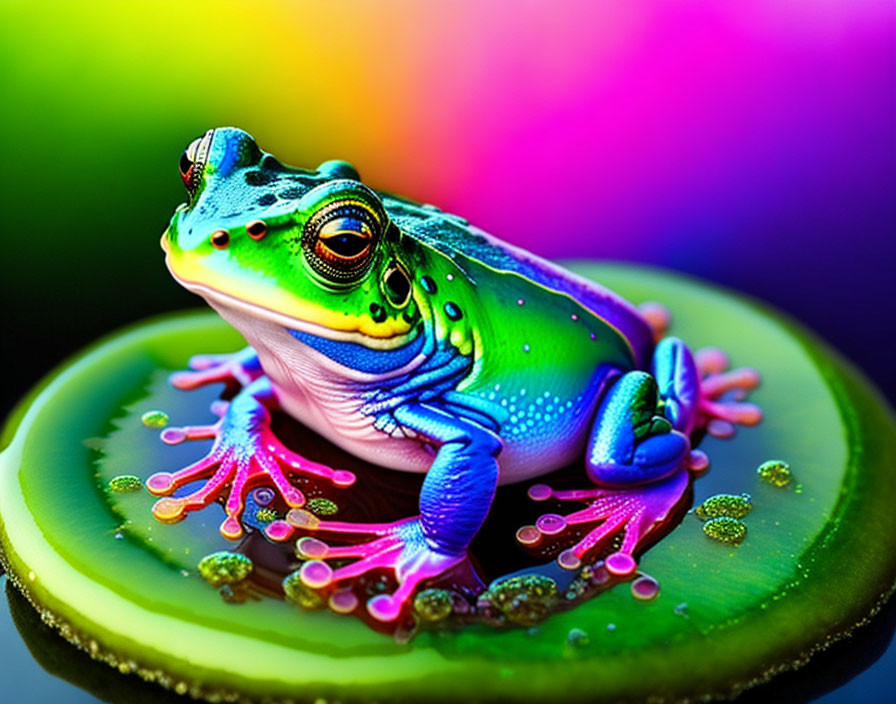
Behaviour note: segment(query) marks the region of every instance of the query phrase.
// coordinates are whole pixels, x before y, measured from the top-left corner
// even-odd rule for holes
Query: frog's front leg
[[[394,419],[399,425],[437,444],[439,449],[423,483],[419,501],[420,513],[418,517],[387,524],[367,524],[321,521],[305,510],[291,511],[286,520],[273,523],[268,528],[268,536],[277,540],[286,540],[297,528],[312,531],[372,535],[375,539],[358,545],[330,546],[317,538],[305,537],[297,541],[297,553],[307,559],[299,574],[306,585],[318,589],[381,568],[392,568],[399,586],[392,595],[378,595],[368,601],[367,609],[374,618],[386,622],[395,620],[412,598],[420,582],[443,574],[466,559],[467,548],[488,514],[496,490],[498,475],[497,457],[502,447],[501,441],[494,433],[475,423],[457,417],[433,405],[411,404],[394,409]],[[333,570],[324,559],[360,558],[355,562]]]
[[[762,416],[757,407],[739,402],[721,403],[716,399],[729,390],[744,392],[758,385],[758,375],[752,369],[724,373],[725,362],[712,352],[708,363],[698,363],[681,340],[666,337],[656,348],[650,374],[638,371],[628,373],[616,382],[599,405],[588,447],[586,469],[596,488],[574,491],[555,491],[545,485],[532,486],[529,493],[534,500],[556,499],[589,502],[589,507],[569,515],[545,514],[532,526],[525,526],[518,531],[519,542],[531,545],[539,542],[544,535],[557,535],[570,525],[602,522],[579,542],[557,558],[562,567],[576,569],[585,555],[623,533],[621,548],[606,558],[606,567],[615,574],[628,575],[636,569],[635,552],[646,536],[664,523],[683,498],[689,484],[688,470],[703,470],[709,462],[703,452],[691,450],[690,433],[715,422],[753,424]]]
[[[278,406],[268,377],[258,376],[252,381],[247,373],[242,380],[250,382],[227,404],[218,402],[212,407],[221,419],[212,425],[165,429],[161,437],[168,445],[188,440],[214,438],[212,449],[203,459],[174,473],[162,472],[152,475],[145,484],[151,493],[164,496],[153,507],[154,516],[162,522],[178,522],[191,511],[203,508],[229,488],[225,509],[227,516],[220,529],[225,538],[238,539],[244,533],[240,521],[248,491],[253,487],[262,484],[270,485],[281,494],[288,506],[295,508],[305,505],[305,497],[288,479],[287,474],[305,474],[326,479],[339,487],[350,486],[356,479],[351,472],[333,469],[308,460],[285,447],[270,430],[271,410]],[[189,380],[190,388],[213,381],[228,381],[239,370],[231,357],[194,372],[179,373],[171,382],[186,387]],[[203,478],[208,478],[201,488],[185,496],[169,496],[180,487]],[[194,373],[204,378],[189,377]]]

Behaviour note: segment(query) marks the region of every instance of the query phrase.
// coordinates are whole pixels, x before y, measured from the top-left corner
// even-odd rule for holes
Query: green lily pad
[[[749,495],[752,510],[726,516],[746,526],[744,541],[736,545],[711,540],[693,512],[641,557],[640,569],[659,583],[659,595],[649,600],[633,598],[631,584],[620,583],[574,608],[552,614],[534,627],[473,625],[434,626],[404,643],[372,630],[360,620],[325,609],[306,610],[267,592],[227,601],[201,576],[198,565],[205,556],[234,550],[216,531],[223,514],[215,504],[175,525],[156,523],[150,511],[154,498],[144,490],[122,491],[132,480],[187,464],[205,452],[202,442],[170,447],[158,441],[160,423],[144,423],[145,414],[164,414],[173,426],[213,421],[208,408],[220,387],[179,393],[164,383],[193,353],[234,351],[244,343],[212,313],[190,314],[144,323],[107,339],[55,373],[21,404],[4,431],[0,470],[0,545],[10,578],[61,633],[97,659],[179,691],[212,698],[234,695],[276,699],[404,700],[641,700],[651,697],[674,699],[731,693],[800,662],[871,615],[896,583],[896,485],[890,477],[896,462],[896,425],[884,403],[858,374],[799,327],[731,294],[656,270],[582,263],[577,268],[636,302],[661,301],[673,312],[673,332],[694,346],[721,345],[737,364],[759,368],[764,382],[751,399],[764,408],[765,421],[727,441],[708,438],[700,445],[712,459],[712,469],[694,483],[694,506],[718,495]],[[800,485],[765,482],[757,469],[770,459],[787,463]],[[444,595],[434,594],[429,609],[440,614]]]

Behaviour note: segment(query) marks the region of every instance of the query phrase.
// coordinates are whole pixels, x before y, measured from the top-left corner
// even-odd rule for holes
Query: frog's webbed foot
[[[368,600],[366,607],[371,616],[381,622],[395,621],[409,605],[419,584],[425,580],[438,577],[467,559],[466,552],[443,552],[435,550],[426,538],[419,519],[413,518],[386,524],[369,524],[321,521],[307,511],[292,510],[280,525],[271,524],[267,530],[269,537],[282,540],[289,536],[295,528],[323,532],[364,534],[373,537],[367,543],[333,546],[317,538],[305,535],[296,542],[296,555],[307,560],[300,569],[299,577],[306,586],[313,589],[327,589],[377,569],[391,569],[399,586],[393,594],[379,594]],[[349,564],[333,569],[325,560],[357,559]]]
[[[528,491],[530,498],[537,501],[552,499],[563,501],[579,501],[589,503],[588,507],[564,516],[554,513],[543,514],[533,525],[521,527],[517,532],[517,541],[526,546],[533,547],[541,543],[545,536],[558,536],[572,526],[600,522],[577,543],[559,554],[557,561],[561,567],[571,570],[578,569],[587,555],[607,546],[618,535],[622,535],[621,546],[605,558],[606,568],[613,574],[624,576],[633,573],[637,567],[636,552],[647,536],[663,524],[685,495],[689,482],[688,470],[683,468],[672,475],[658,482],[624,489],[596,488],[581,490],[555,490],[544,484],[533,485]]]
[[[759,386],[760,376],[756,369],[748,368],[728,369],[729,363],[727,357],[723,351],[717,348],[703,348],[695,353],[695,362],[700,378],[699,387],[700,391],[697,408],[697,426],[705,428],[708,433],[716,437],[724,438],[733,435],[737,424],[751,426],[758,424],[762,418],[762,411],[757,405],[743,401],[748,392]]]
[[[439,444],[438,452],[424,480],[420,496],[420,516],[392,523],[370,524],[322,521],[303,509],[290,511],[285,520],[271,523],[265,532],[273,540],[286,540],[297,530],[366,535],[373,538],[363,544],[332,547],[317,538],[303,538],[296,543],[299,557],[312,558],[301,567],[300,577],[307,586],[318,589],[381,568],[391,569],[399,585],[392,595],[377,595],[368,601],[367,610],[375,619],[386,622],[393,621],[408,607],[416,589],[422,581],[440,576],[467,559],[467,548],[482,524],[491,505],[498,479],[497,457],[502,447],[500,439],[484,427],[432,405],[408,404],[395,409],[395,418],[404,428],[412,430]],[[356,562],[333,570],[324,559],[358,558]]]
[[[220,529],[225,538],[238,539],[244,533],[240,520],[249,490],[259,485],[268,485],[278,491],[288,506],[296,508],[305,505],[305,497],[288,479],[287,474],[303,474],[325,479],[337,486],[350,486],[356,479],[351,472],[333,469],[306,459],[284,446],[270,430],[270,414],[263,402],[273,399],[268,380],[261,377],[241,391],[229,405],[217,403],[212,408],[222,418],[212,425],[166,428],[161,435],[163,442],[174,444],[188,440],[214,438],[215,442],[208,455],[195,463],[174,473],[162,472],[152,475],[145,484],[151,493],[165,497],[156,502],[152,510],[157,519],[164,522],[177,522],[190,512],[203,508],[229,488],[229,494],[224,506],[227,517]],[[208,479],[201,488],[184,496],[169,496],[184,486],[199,479]]]
[[[172,374],[170,378],[171,384],[180,390],[191,390],[212,383],[221,382],[246,387],[264,374],[255,351],[250,346],[238,352],[231,354],[217,354],[195,355],[189,361],[190,371],[183,371]]]

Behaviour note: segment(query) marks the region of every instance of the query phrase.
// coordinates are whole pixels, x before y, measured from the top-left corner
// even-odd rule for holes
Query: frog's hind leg
[[[394,419],[400,425],[437,444],[439,449],[421,488],[419,516],[388,524],[371,524],[322,521],[305,510],[290,511],[286,519],[269,524],[266,535],[275,540],[286,540],[297,530],[339,534],[351,533],[372,538],[360,545],[332,546],[322,540],[302,538],[297,543],[298,555],[311,559],[303,565],[299,576],[308,587],[321,589],[377,569],[387,568],[392,570],[398,583],[395,593],[378,595],[367,602],[367,611],[379,621],[394,621],[409,604],[418,585],[423,581],[443,574],[466,560],[468,546],[484,521],[493,500],[498,478],[497,456],[502,447],[500,439],[483,426],[460,417],[433,404],[407,404],[394,409]],[[325,559],[358,558],[356,562],[334,569],[327,565]]]
[[[627,575],[637,567],[633,555],[646,536],[665,523],[683,499],[689,485],[689,470],[701,471],[709,465],[705,453],[691,448],[690,434],[705,427],[711,433],[721,423],[755,424],[762,417],[757,407],[742,402],[718,400],[731,391],[742,394],[758,385],[758,373],[747,368],[726,373],[727,360],[715,349],[695,358],[683,342],[670,336],[656,346],[650,374],[633,371],[623,376],[602,400],[589,443],[585,466],[591,479],[599,488],[577,491],[555,491],[543,484],[530,488],[530,497],[536,500],[559,499],[589,502],[589,507],[564,517],[552,513],[540,517],[534,526],[525,526],[518,531],[518,539],[522,544],[536,545],[543,536],[561,533],[570,525],[602,521],[585,538],[557,558],[561,566],[574,570],[586,554],[606,544],[614,535],[623,534],[622,545],[608,560],[608,570]]]
[[[574,570],[586,555],[606,545],[617,535],[622,535],[621,546],[608,559],[608,568],[618,574],[629,574],[636,568],[635,553],[646,537],[666,521],[685,496],[689,483],[688,469],[703,469],[707,463],[704,453],[692,451],[689,435],[695,424],[699,397],[699,379],[697,369],[689,350],[676,338],[666,338],[657,346],[651,372],[631,371],[619,379],[602,400],[596,415],[586,454],[586,472],[598,488],[578,491],[555,491],[543,484],[530,488],[530,497],[536,500],[586,501],[588,507],[564,517],[557,514],[544,514],[534,525],[521,528],[517,537],[522,543],[536,544],[543,536],[559,534],[572,525],[601,522],[581,540],[558,557],[559,565]]]
[[[672,337],[663,340],[656,348],[652,364],[652,372],[657,381],[665,415],[677,430],[689,435],[696,430],[705,430],[716,437],[731,437],[737,424],[751,426],[760,422],[763,414],[757,405],[743,401],[747,393],[760,385],[760,374],[753,368],[740,368],[728,371],[728,358],[719,348],[705,348],[692,355],[688,347],[679,339]]]

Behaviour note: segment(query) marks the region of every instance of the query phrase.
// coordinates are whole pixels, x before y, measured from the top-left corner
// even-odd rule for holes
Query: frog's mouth
[[[264,286],[255,281],[248,282],[221,277],[226,282],[228,293],[207,282],[214,273],[192,261],[188,252],[174,258],[166,238],[163,234],[162,247],[166,254],[166,265],[177,282],[188,290],[202,297],[214,307],[222,306],[282,327],[337,341],[351,342],[373,349],[389,350],[403,346],[413,337],[413,328],[402,319],[376,323],[367,315],[346,315],[300,299],[274,285]]]

